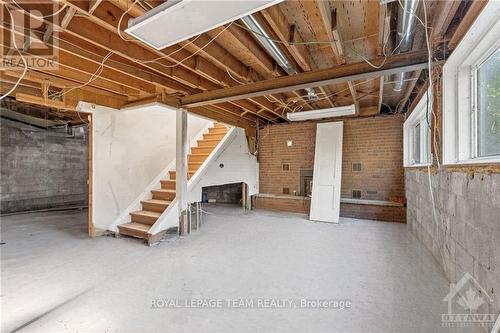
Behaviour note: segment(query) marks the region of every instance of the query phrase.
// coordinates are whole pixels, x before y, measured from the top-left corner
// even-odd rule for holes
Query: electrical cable
[[[46,18],[55,16],[62,12],[68,5],[66,4],[64,4],[60,9],[55,12],[54,13],[42,16],[39,16],[32,13],[29,14],[32,15],[32,16],[38,19],[44,19]],[[17,0],[11,0],[18,8],[24,11],[24,9],[15,1]]]
[[[24,66],[23,72],[20,76],[17,81],[11,89],[0,97],[0,101],[14,92],[17,88],[27,73],[28,69],[28,65],[26,60],[24,56],[17,46],[16,37],[14,31],[12,31],[12,39],[13,45],[16,50],[19,54],[23,62]],[[14,18],[12,14],[12,13],[7,5],[4,6],[7,10],[9,14],[11,21],[11,25],[14,25]]]
[[[76,86],[72,87],[69,89],[64,91],[58,92],[50,96],[50,97],[55,98],[60,98],[62,97],[71,91],[84,87],[88,85],[93,81],[97,79],[102,74],[104,66],[104,64],[114,53],[110,51],[103,59],[101,63],[97,69],[91,76],[89,80],[83,84]]]
[[[124,17],[137,3],[140,0],[134,0],[134,1],[130,6],[121,16],[118,22],[117,27],[117,33],[122,40],[127,41],[134,41],[134,39],[127,39],[122,36],[121,31],[121,24]]]

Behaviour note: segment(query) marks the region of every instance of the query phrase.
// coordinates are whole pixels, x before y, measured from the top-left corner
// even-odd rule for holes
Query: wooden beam
[[[90,0],[89,5],[89,7],[88,11],[91,15],[94,12],[103,0]]]
[[[297,63],[303,71],[309,71],[312,69],[309,62],[312,58],[309,51],[305,45],[292,45],[288,42],[302,42],[302,38],[296,31],[295,26],[290,25],[286,17],[279,7],[280,6],[272,6],[260,12],[262,16],[267,22],[281,41],[284,42],[284,45]],[[254,17],[259,17],[258,12]]]
[[[262,25],[267,24],[282,43],[300,68],[299,71],[309,71],[312,69],[316,70],[319,67],[314,62],[313,58],[306,46],[299,44],[289,44],[292,43],[299,43],[303,41],[301,36],[296,30],[294,25],[290,25],[286,17],[278,6],[272,6],[261,12],[254,14],[254,18]],[[321,92],[326,96],[332,95],[332,93],[328,87],[318,87]],[[330,107],[335,106],[331,98],[326,98],[326,101]]]
[[[457,28],[454,32],[448,44],[448,47],[451,51],[455,48],[465,35],[476,19],[488,2],[488,0],[477,0],[472,2],[467,12],[460,22]]]
[[[379,64],[384,64],[379,68],[375,68],[365,62],[341,65],[327,69],[302,73],[293,76],[281,77],[249,84],[206,92],[188,96],[181,98],[181,105],[191,107],[230,101],[283,92],[333,84],[355,80],[361,80],[384,75],[388,75],[403,71],[411,71],[424,68],[427,64],[427,50],[411,52],[391,56],[386,58],[378,58],[372,61],[372,63]]]
[[[435,10],[434,17],[432,23],[432,39],[434,40],[443,38],[450,24],[462,2],[463,1],[438,1],[438,6]]]
[[[332,51],[334,55],[337,60],[337,64],[342,64],[346,63],[344,52],[343,40],[338,27],[336,11],[332,11],[328,2],[324,1],[318,1],[318,7],[320,11],[321,21],[322,21],[329,40],[335,41],[330,44]],[[357,93],[354,85],[352,81],[347,81],[348,86],[352,97],[353,103],[356,109],[356,114],[360,113],[359,112],[359,105]]]

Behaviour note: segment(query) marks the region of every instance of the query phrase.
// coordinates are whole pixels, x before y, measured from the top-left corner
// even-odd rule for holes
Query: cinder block
[[[472,255],[460,244],[456,244],[456,253],[455,251],[457,268],[463,276],[463,274],[467,272],[471,274],[472,276],[474,269],[474,259]],[[458,275],[457,278],[461,276],[461,275]]]
[[[459,196],[465,196],[467,192],[467,188],[468,178],[466,174],[461,172],[452,172],[450,176],[450,191],[455,194]]]

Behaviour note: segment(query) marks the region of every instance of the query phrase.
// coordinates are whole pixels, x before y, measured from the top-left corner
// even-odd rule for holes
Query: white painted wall
[[[79,110],[93,113],[93,218],[95,229],[107,230],[119,216],[169,164],[175,160],[175,109],[157,104],[132,109],[120,110],[84,103],[79,103]],[[203,129],[208,125],[211,121],[189,114],[188,119],[188,140],[190,141]]]
[[[257,158],[249,152],[246,135],[244,130],[240,128],[234,128],[226,143],[216,152],[213,158],[200,175],[193,180],[192,184],[189,184],[189,197],[188,202],[196,202],[201,201],[202,191],[202,187],[235,183],[244,182],[248,185],[249,196],[259,192],[259,170]]]
[[[199,202],[201,199],[203,186],[209,186],[245,182],[248,186],[248,196],[259,193],[259,169],[257,158],[249,152],[247,140],[244,129],[238,128],[232,128],[228,134],[222,140],[192,178],[188,181],[188,203]],[[178,225],[178,201],[175,199],[153,226],[148,233],[154,234],[167,229]],[[223,169],[219,166],[223,164]]]

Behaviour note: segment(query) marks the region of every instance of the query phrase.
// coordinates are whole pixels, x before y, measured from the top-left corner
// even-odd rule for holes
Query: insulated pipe
[[[242,18],[242,20],[249,30],[258,32],[254,35],[262,45],[273,58],[282,69],[289,75],[293,75],[299,73],[294,65],[281,50],[276,44],[265,30],[253,16],[254,15],[249,15]],[[306,88],[307,95],[309,100],[317,99],[316,91],[312,88]]]
[[[415,16],[417,11],[419,0],[401,0],[399,9],[398,7],[397,38],[396,45],[399,45],[399,50],[398,48],[397,54],[410,51],[413,43],[414,32],[415,22]],[[396,75],[397,82],[394,85],[394,91],[401,91],[404,81],[405,73],[402,72]]]

